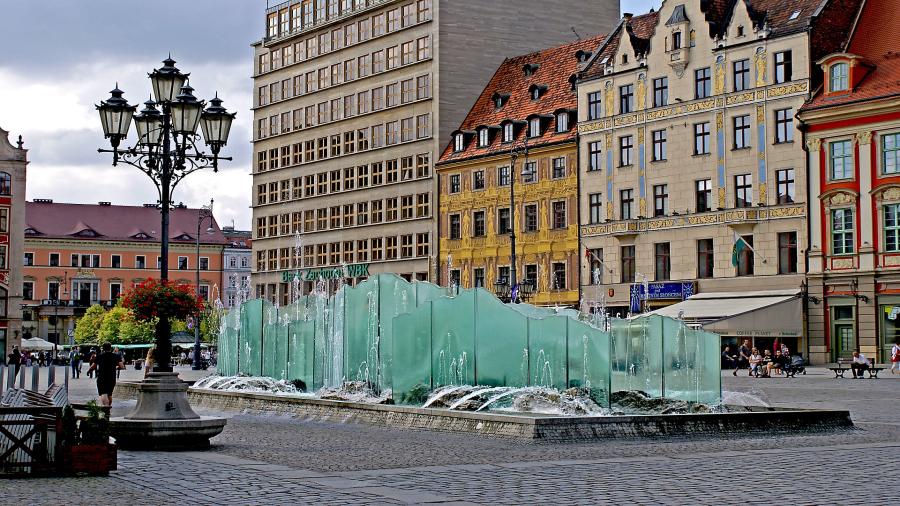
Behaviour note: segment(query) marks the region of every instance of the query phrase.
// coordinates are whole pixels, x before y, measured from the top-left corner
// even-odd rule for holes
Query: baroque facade
[[[860,351],[870,359],[889,362],[891,345],[900,340],[900,234],[900,83],[900,71],[895,64],[896,48],[894,36],[900,28],[896,13],[899,3],[865,1],[847,46],[817,61],[825,78],[824,84],[799,114],[805,128],[810,174],[810,192],[816,196],[810,203],[810,253],[808,301],[811,358],[823,363],[849,357],[853,351]]]
[[[571,39],[573,30],[586,32],[599,25],[610,25],[618,14],[618,1],[508,0],[485,2],[464,2],[445,0],[292,0],[266,9],[266,36],[254,45],[254,121],[253,280],[258,295],[281,301],[291,293],[293,278],[301,276],[308,290],[316,278],[342,271],[351,275],[350,283],[369,274],[392,271],[409,279],[434,279],[436,202],[433,166],[450,132],[462,122],[467,107],[511,47],[524,51],[535,50]],[[521,22],[535,11],[556,13],[523,31]]]
[[[721,293],[725,299],[737,292],[759,300],[743,309],[761,314],[756,324],[714,328],[729,342],[747,338],[764,347],[778,339],[804,352],[800,294],[805,271],[807,203],[805,157],[795,115],[820,80],[813,61],[838,47],[852,17],[852,2],[794,1],[746,0],[728,2],[664,1],[659,11],[639,16],[625,15],[582,72],[578,84],[581,242],[589,252],[582,262],[581,276],[584,299],[604,302],[610,312],[623,314],[672,305],[697,293]],[[737,315],[742,310],[740,299],[732,310],[715,313],[709,302],[674,308],[699,325]],[[768,302],[792,305],[787,318],[766,318],[762,312]]]
[[[579,260],[577,206],[577,97],[574,85],[575,74],[601,42],[603,37],[592,37],[550,49],[504,60],[450,141],[437,165],[440,210],[438,224],[440,240],[438,258],[441,283],[455,282],[463,288],[484,287],[506,297],[511,295],[511,230],[516,238],[518,296],[522,299],[541,305],[577,306],[579,297],[578,276]],[[515,193],[512,204],[510,193],[511,182]]]
[[[23,148],[21,135],[15,147],[9,142],[8,132],[0,128],[0,351],[4,351],[3,360],[13,347],[19,345],[22,337],[22,275],[21,260],[23,253],[26,184],[27,150]]]

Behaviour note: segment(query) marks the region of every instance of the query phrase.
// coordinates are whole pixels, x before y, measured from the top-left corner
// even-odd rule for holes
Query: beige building
[[[3,360],[13,347],[20,344],[22,336],[22,294],[23,279],[22,260],[24,256],[25,204],[26,184],[27,150],[23,148],[22,139],[19,135],[17,145],[13,147],[8,138],[8,132],[0,128],[0,351],[4,351]]]
[[[583,298],[588,302],[604,300],[612,314],[658,309],[720,333],[727,342],[750,338],[756,345],[770,347],[777,339],[805,352],[800,292],[805,270],[807,200],[806,159],[794,116],[820,80],[812,62],[839,46],[853,15],[842,14],[852,2],[793,1],[745,0],[723,9],[719,2],[665,0],[659,11],[635,17],[626,15],[585,69],[578,84],[580,149],[580,209],[582,247],[588,250],[581,267]]]
[[[411,279],[434,279],[436,201],[433,165],[451,131],[461,123],[471,103],[506,54],[527,52],[571,40],[578,33],[594,33],[613,24],[619,8],[618,1],[524,0],[482,1],[418,0],[294,0],[266,9],[266,36],[254,45],[254,118],[253,275],[258,294],[287,303],[293,278],[299,274],[308,285],[317,278],[347,277],[357,279],[380,272],[394,272]],[[539,23],[533,22],[536,11],[545,14]]]

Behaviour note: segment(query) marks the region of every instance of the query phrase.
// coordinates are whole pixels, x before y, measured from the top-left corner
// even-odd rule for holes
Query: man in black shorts
[[[116,374],[117,370],[125,368],[120,356],[112,352],[110,343],[104,343],[102,346],[102,352],[95,359],[91,366],[91,370],[96,370],[97,387],[100,400],[102,406],[110,407],[112,402],[112,395],[116,381]]]

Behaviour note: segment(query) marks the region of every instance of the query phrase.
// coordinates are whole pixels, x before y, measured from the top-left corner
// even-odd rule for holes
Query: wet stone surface
[[[723,386],[732,398],[760,398],[775,406],[850,410],[858,428],[836,432],[748,437],[737,434],[711,436],[702,434],[672,439],[530,444],[470,435],[373,427],[352,424],[309,422],[302,419],[226,414],[231,417],[224,433],[213,440],[213,450],[199,453],[153,453],[119,452],[120,466],[109,478],[0,480],[0,493],[9,504],[81,504],[138,501],[142,504],[405,504],[414,503],[539,504],[747,504],[749,490],[767,493],[777,487],[778,502],[805,504],[887,504],[900,495],[900,460],[900,410],[895,402],[900,376],[872,380],[832,379],[828,371],[815,369],[797,379],[759,379],[723,374]],[[121,402],[115,411],[124,411],[131,402]]]

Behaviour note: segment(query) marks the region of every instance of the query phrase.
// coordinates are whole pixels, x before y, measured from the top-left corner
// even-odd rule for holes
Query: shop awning
[[[723,335],[760,336],[800,336],[802,332],[802,310],[799,290],[770,290],[750,292],[713,292],[696,294],[681,302],[654,311],[651,313],[677,318],[680,314],[688,325]]]

